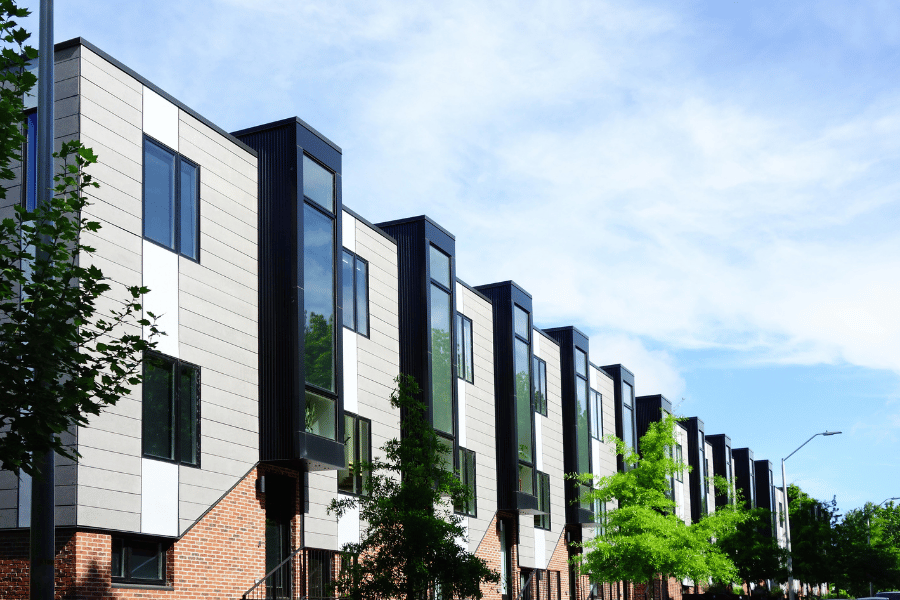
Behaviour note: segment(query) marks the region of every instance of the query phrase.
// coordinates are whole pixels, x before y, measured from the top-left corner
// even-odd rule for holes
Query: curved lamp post
[[[789,498],[786,485],[785,468],[784,462],[788,459],[817,436],[828,436],[841,434],[841,431],[833,432],[826,431],[824,432],[816,433],[800,446],[786,457],[781,460],[782,474],[782,487],[785,498],[785,513],[786,535],[788,558],[789,584],[789,600],[796,600],[792,567],[791,539],[789,515]]]
[[[871,534],[870,515],[867,515],[867,542],[870,548],[871,546]],[[900,497],[891,497],[893,498],[888,498],[876,505],[875,506],[876,508],[880,507],[889,501],[896,500],[900,500]],[[873,595],[873,585],[870,579],[869,588],[870,592],[869,596],[872,597]]]

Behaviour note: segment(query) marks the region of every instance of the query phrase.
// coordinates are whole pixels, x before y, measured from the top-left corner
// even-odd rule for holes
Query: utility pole
[[[41,473],[32,480],[30,536],[30,575],[29,580],[31,600],[54,600],[55,590],[55,451],[49,450],[35,461]],[[52,155],[54,143],[54,49],[53,0],[41,0],[39,20],[39,51],[38,78],[36,199],[39,206],[48,206],[52,197],[54,160]]]

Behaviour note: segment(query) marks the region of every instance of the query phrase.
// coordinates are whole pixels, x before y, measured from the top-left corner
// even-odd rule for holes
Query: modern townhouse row
[[[352,511],[338,519],[326,509],[335,497],[363,494],[362,462],[379,455],[382,444],[400,435],[400,414],[388,403],[396,375],[406,372],[419,382],[430,420],[473,499],[455,510],[464,517],[468,548],[501,574],[501,583],[484,588],[486,598],[568,600],[596,597],[630,599],[636,590],[629,584],[595,586],[572,570],[573,543],[592,537],[605,507],[581,505],[579,486],[564,476],[576,472],[604,476],[626,468],[606,437],[613,434],[634,446],[652,421],[673,410],[665,396],[635,396],[635,375],[622,365],[598,366],[591,361],[588,337],[575,327],[537,328],[531,294],[513,281],[471,286],[456,271],[455,235],[424,215],[374,225],[342,203],[342,149],[297,117],[227,133],[80,37],[56,46],[55,127],[57,142],[78,138],[99,155],[89,217],[103,224],[99,232],[83,234],[97,251],[92,259],[115,283],[150,287],[144,309],[160,315],[158,325],[166,334],[145,361],[143,383],[84,427],[73,428],[66,439],[82,456],[77,463],[58,458],[56,469],[57,579],[58,597],[98,598],[325,597],[340,564],[340,546],[358,540],[365,523]],[[732,480],[748,502],[780,510],[784,502],[767,461],[754,461],[750,449],[732,449],[729,436],[705,434],[702,419],[679,422],[676,455],[691,466],[671,482],[679,516],[690,523],[729,499],[706,483],[712,473]],[[0,471],[0,587],[3,598],[26,598],[31,480]],[[33,201],[33,167],[24,161],[0,211],[6,217],[15,203]],[[686,582],[670,581],[656,591],[661,598],[680,598]],[[784,536],[781,520],[773,524],[774,535]]]

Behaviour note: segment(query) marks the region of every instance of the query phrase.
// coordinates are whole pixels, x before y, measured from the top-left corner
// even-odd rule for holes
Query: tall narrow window
[[[603,435],[602,406],[602,396],[597,390],[591,390],[591,404],[590,408],[591,414],[591,436],[596,439],[601,439]]]
[[[700,479],[700,513],[703,515],[707,514],[708,510],[707,496],[708,492],[706,461],[704,433],[698,430],[698,443],[699,463],[700,471],[699,475]]]
[[[368,284],[368,263],[363,259],[344,249],[342,257],[342,286],[343,326],[355,331],[368,337],[369,327]]]
[[[538,510],[545,514],[535,515],[534,520],[534,527],[547,530],[551,529],[550,513],[550,490],[549,475],[539,471],[536,474],[536,485],[538,504]]]
[[[634,423],[633,406],[633,388],[629,383],[622,381],[622,399],[623,405],[622,416],[623,440],[629,448],[635,449]]]
[[[675,459],[678,464],[682,466],[681,468],[677,469],[675,475],[678,482],[683,482],[683,452],[683,448],[681,444],[676,444],[675,451]]]
[[[143,225],[144,237],[194,260],[199,260],[199,168],[179,154],[145,136],[143,159]]]
[[[578,473],[587,473],[591,471],[590,454],[590,433],[589,410],[588,404],[589,400],[588,394],[589,386],[587,376],[587,355],[583,350],[575,348],[575,361],[576,413],[576,461]],[[590,489],[586,486],[581,485],[578,493],[583,496]],[[582,503],[582,508],[591,509],[591,507]]]
[[[528,312],[518,306],[514,306],[514,348],[515,390],[517,429],[517,436],[519,467],[519,491],[534,495],[533,418],[533,410],[531,402],[531,394],[532,384],[531,379],[530,316]]]
[[[332,439],[337,437],[337,414],[335,336],[336,331],[335,274],[335,175],[307,155],[302,155],[303,221],[302,313],[300,321],[303,325],[303,356],[306,386],[304,410],[305,432]]]
[[[470,516],[477,516],[476,503],[476,452],[463,448],[459,448],[459,464],[458,475],[460,480],[467,489],[469,493],[469,497],[465,502],[456,504],[454,508],[456,512]]]
[[[146,354],[143,364],[142,402],[142,443],[144,456],[195,466],[199,466],[199,391],[200,381],[199,368],[170,357],[153,354]]]
[[[430,290],[431,373],[433,428],[450,436],[454,435],[452,375],[451,315],[453,306],[450,283],[450,257],[435,247],[429,246],[430,255],[429,259],[431,283]]]
[[[472,320],[458,313],[456,314],[456,337],[457,359],[457,369],[458,377],[474,384],[473,354]]]
[[[22,164],[23,170],[22,176],[23,184],[23,206],[29,211],[35,210],[37,203],[37,131],[38,127],[37,110],[32,110],[26,116],[26,138],[25,147],[22,154],[23,158]]]
[[[533,359],[533,375],[535,412],[539,413],[544,416],[547,416],[547,383],[546,362],[536,356]]]
[[[344,419],[345,426],[344,431],[345,463],[343,469],[339,469],[337,475],[339,492],[360,495],[365,493],[365,484],[369,473],[362,469],[362,464],[371,461],[371,421],[345,412]]]

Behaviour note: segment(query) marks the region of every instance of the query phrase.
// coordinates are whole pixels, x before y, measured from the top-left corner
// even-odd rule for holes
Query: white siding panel
[[[178,108],[173,104],[148,88],[143,87],[143,132],[160,141],[178,152],[179,146],[179,140],[178,129],[179,125]]]
[[[178,255],[151,242],[143,240],[143,283],[151,290],[144,298],[144,313],[152,312],[158,316],[157,328],[167,334],[158,338],[157,351],[178,358],[178,305]],[[144,332],[145,339],[150,334],[147,327]]]
[[[178,535],[178,465],[149,459],[142,459],[141,528],[142,533],[158,535],[174,536]]]

